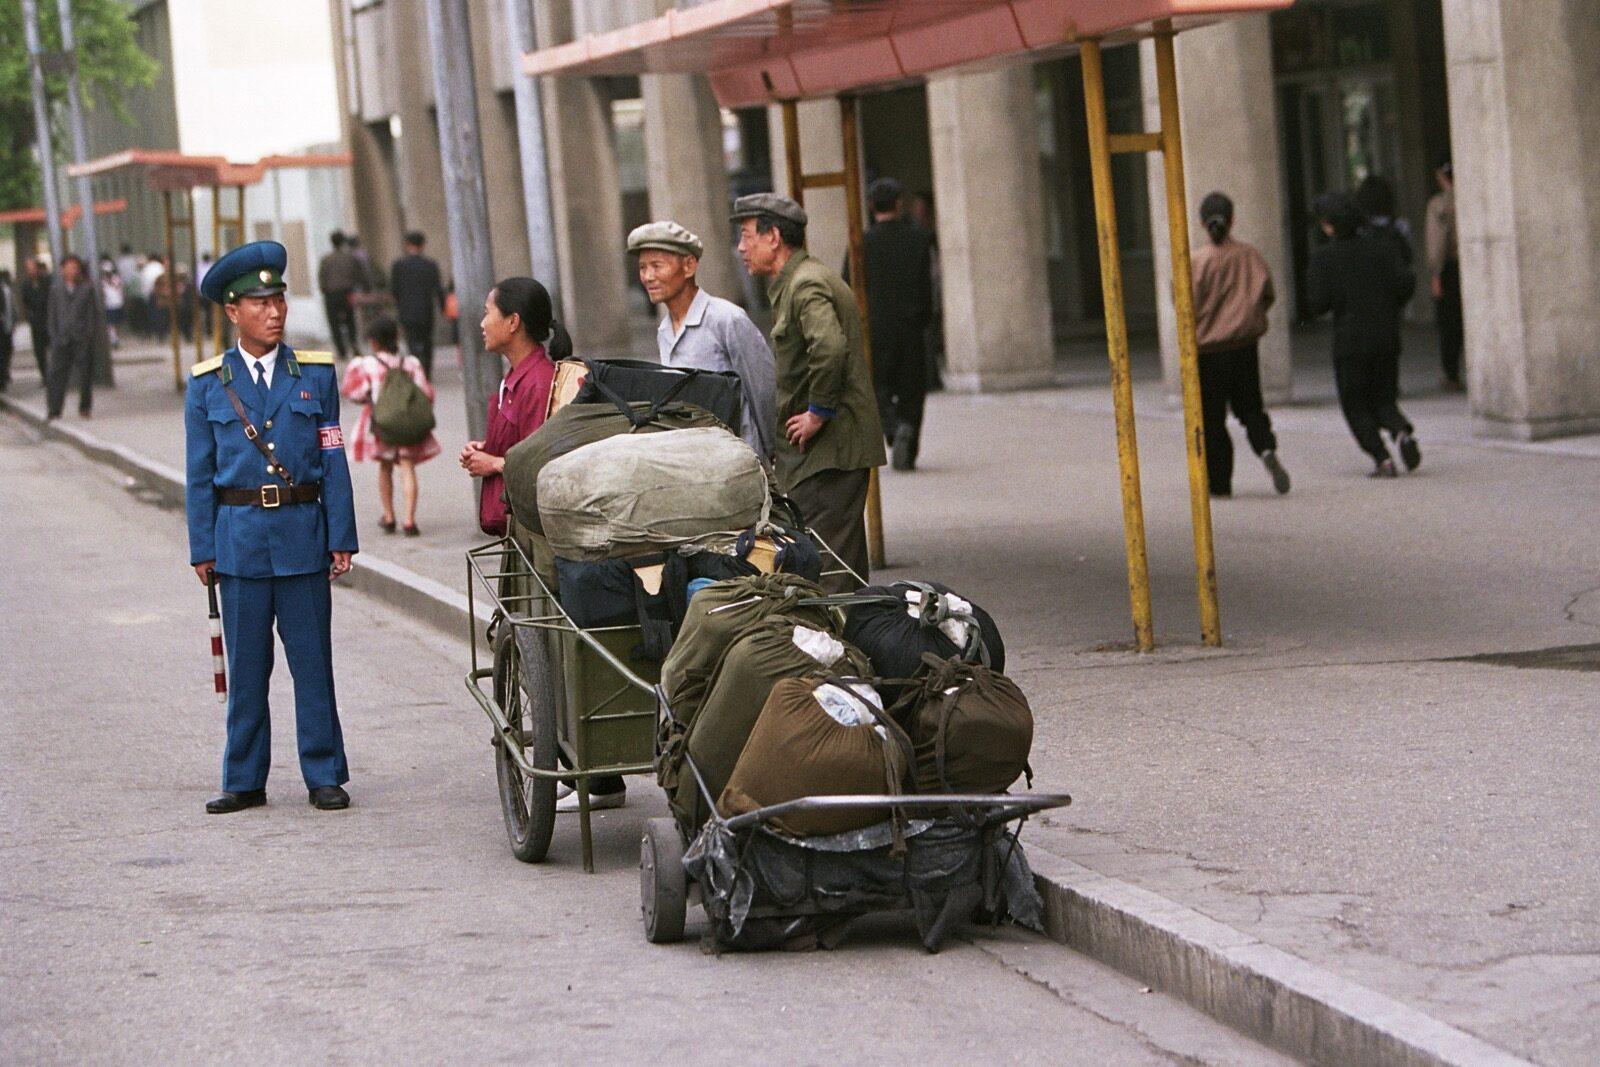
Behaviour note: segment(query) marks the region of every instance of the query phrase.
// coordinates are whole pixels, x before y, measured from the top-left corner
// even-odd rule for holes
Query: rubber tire
[[[534,768],[554,770],[556,766],[556,706],[553,695],[553,675],[545,654],[524,658],[509,626],[496,648],[494,660],[494,698],[521,735],[524,748]],[[553,834],[556,815],[556,779],[552,778],[525,779],[503,743],[495,747],[497,776],[503,816],[512,854],[524,863],[540,863],[546,858]],[[532,648],[543,650],[543,640],[531,643]]]
[[[683,939],[687,909],[687,878],[683,863],[685,844],[672,818],[651,818],[647,823],[641,843],[640,877],[641,881],[641,909],[647,941],[656,944],[675,943]]]

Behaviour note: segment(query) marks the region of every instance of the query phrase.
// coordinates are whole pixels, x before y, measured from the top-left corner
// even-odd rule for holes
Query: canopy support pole
[[[174,192],[166,189],[162,194],[167,271],[166,280],[169,292],[173,292],[174,279],[172,275],[176,264],[176,251],[175,230],[180,224],[174,217]],[[176,313],[173,308],[169,313],[169,325],[175,386],[178,391],[184,391],[185,385],[182,363],[180,338]],[[151,305],[155,307],[155,292],[148,294]],[[192,229],[192,216],[186,223]],[[169,299],[169,304],[176,302]]]
[[[1183,411],[1186,435],[1199,614],[1203,643],[1214,648],[1222,644],[1200,385],[1184,163],[1175,64],[1174,31],[1170,22],[1159,23],[1154,41],[1171,255],[1172,287],[1178,343]]]
[[[232,216],[222,215],[220,186],[213,185],[213,240],[212,253],[214,261],[224,255],[226,228],[232,227],[237,236],[236,244],[241,245],[245,242],[245,187],[236,186],[237,197],[236,214]],[[212,318],[212,342],[217,352],[221,353],[226,329],[224,316],[220,308]],[[197,356],[199,352],[200,324],[196,322]],[[198,272],[198,260],[193,268]]]
[[[1108,131],[1101,45],[1096,39],[1082,41],[1081,56],[1093,193],[1095,202],[1104,309],[1118,451],[1130,601],[1137,650],[1145,653],[1154,649],[1153,624],[1128,341]]]
[[[848,239],[848,255],[853,289],[862,330],[864,354],[870,379],[872,371],[871,343],[865,275],[859,130],[857,103],[854,97],[839,96],[844,168],[842,172],[806,175],[801,156],[797,102],[789,100],[780,103],[788,184],[791,198],[803,207],[806,188],[842,187],[845,195]],[[874,569],[886,566],[879,470],[870,468],[865,517],[869,562]]]

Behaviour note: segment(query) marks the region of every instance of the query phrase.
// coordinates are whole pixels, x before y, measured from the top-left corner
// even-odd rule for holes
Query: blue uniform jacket
[[[324,353],[297,354],[281,344],[271,384],[265,395],[257,388],[237,348],[231,348],[220,358],[196,365],[187,389],[185,408],[187,484],[186,501],[191,564],[215,560],[218,573],[244,578],[265,578],[327,571],[332,551],[358,551],[352,489],[340,425],[337,373],[330,356]],[[219,505],[216,490],[223,488],[254,489],[283,483],[267,469],[266,460],[248,438],[224,389],[224,381],[233,386],[263,441],[273,445],[276,458],[299,484],[321,482],[321,501],[273,508]]]

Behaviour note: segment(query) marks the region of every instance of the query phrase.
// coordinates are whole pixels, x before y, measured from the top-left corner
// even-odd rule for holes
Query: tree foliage
[[[138,46],[132,6],[120,0],[72,0],[80,85],[86,109],[107,107],[122,120],[131,122],[126,105],[127,90],[153,84],[159,65]],[[34,152],[35,132],[32,107],[30,69],[20,0],[0,0],[0,210],[37,205],[41,201],[40,180]],[[58,71],[47,75],[46,86],[52,109],[58,158],[64,158],[63,147],[70,144],[65,131],[66,76]],[[57,0],[38,0],[41,40],[46,53],[62,48]]]

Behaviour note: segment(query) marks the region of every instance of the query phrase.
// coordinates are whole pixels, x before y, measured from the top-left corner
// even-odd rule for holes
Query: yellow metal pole
[[[1154,643],[1145,535],[1122,278],[1110,161],[1102,55],[1099,40],[1084,41],[1081,52],[1092,181],[1097,220],[1097,230],[1120,471],[1130,602],[1137,648],[1141,651],[1152,651]]]
[[[1170,22],[1160,26],[1154,40],[1171,253],[1172,289],[1176,322],[1191,501],[1198,601],[1202,638],[1205,645],[1217,648],[1222,643],[1200,388],[1184,166],[1174,51],[1174,37]]]
[[[804,205],[804,173],[802,163],[798,122],[797,103],[791,99],[780,103],[782,119],[787,178],[790,198],[802,206]]]
[[[194,346],[196,362],[202,362],[206,357],[204,349],[204,332],[200,325],[201,301],[197,288],[198,262],[198,242],[197,227],[193,224],[196,214],[192,188],[187,194],[189,202],[189,217],[191,221],[189,228],[189,250],[191,265],[191,283],[196,285],[196,320],[194,324]]]
[[[173,194],[171,190],[164,190],[163,195],[165,242],[168,272],[175,267],[175,247],[173,209]],[[181,359],[180,341],[175,318],[169,322],[173,361],[173,369],[176,388],[180,391],[185,390],[185,384]],[[146,296],[154,307],[155,293],[151,292]],[[168,283],[170,291],[171,278],[169,273]]]
[[[863,347],[869,378],[872,374],[872,349],[864,253],[863,213],[857,101],[854,97],[841,96],[839,100],[843,149],[844,188],[846,204],[849,267],[863,338]],[[879,474],[879,468],[874,467],[869,470],[869,483],[865,517],[870,565],[875,568],[886,567],[885,544]]]

